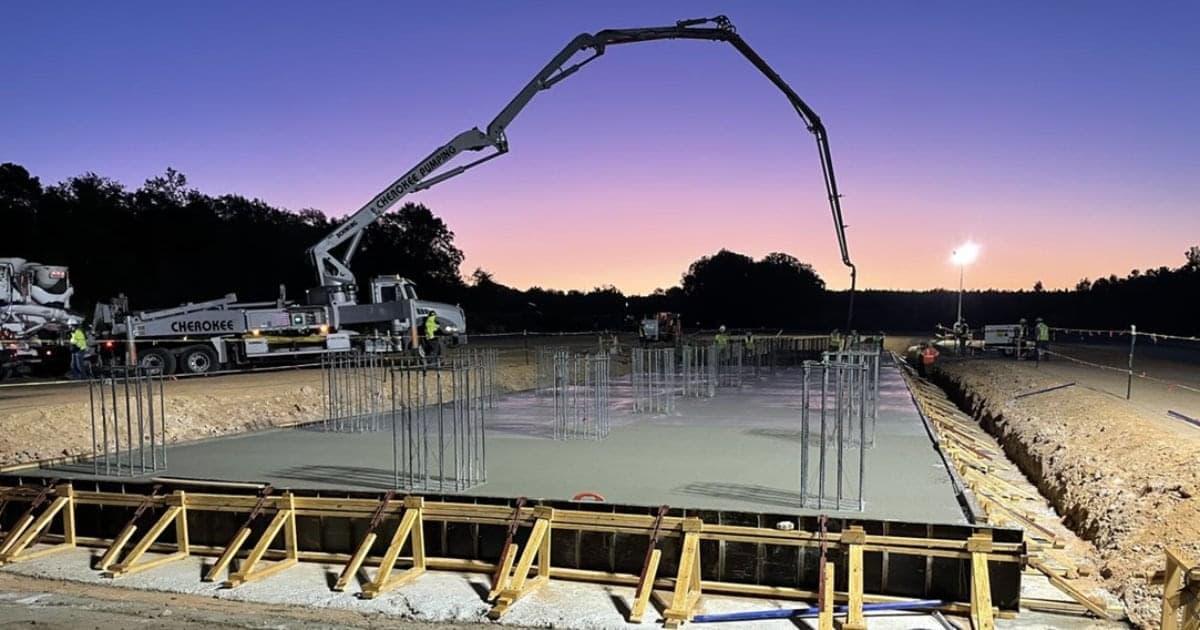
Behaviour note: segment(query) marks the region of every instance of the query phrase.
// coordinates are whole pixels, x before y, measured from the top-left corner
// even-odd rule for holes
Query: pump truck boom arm
[[[849,255],[838,189],[833,167],[827,132],[819,117],[763,58],[756,53],[737,33],[727,17],[720,15],[715,17],[682,20],[672,26],[626,29],[608,29],[576,36],[532,78],[487,126],[486,132],[474,128],[459,134],[449,142],[436,150],[384,190],[311,249],[321,286],[352,285],[355,279],[348,266],[365,229],[407,194],[428,188],[507,152],[506,128],[539,91],[548,89],[604,54],[608,46],[669,39],[693,39],[725,42],[731,45],[783,93],[816,140],[842,262],[850,271],[850,298],[846,326],[852,321],[857,271]],[[487,149],[493,151],[471,162],[434,174],[460,153]],[[340,259],[331,251],[348,242]],[[572,62],[574,56],[585,51],[591,51],[584,59]]]

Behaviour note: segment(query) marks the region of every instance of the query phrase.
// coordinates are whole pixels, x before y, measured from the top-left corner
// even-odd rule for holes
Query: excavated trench
[[[1023,366],[976,361],[950,362],[935,369],[931,379],[946,391],[951,399],[997,439],[1007,455],[1050,502],[1070,529],[1096,547],[1101,575],[1109,589],[1122,598],[1131,621],[1142,627],[1157,627],[1162,587],[1149,585],[1149,578],[1163,566],[1163,548],[1170,545],[1194,557],[1200,556],[1200,501],[1195,497],[1200,477],[1195,468],[1195,446],[1156,430],[1147,420],[1121,402],[1082,388],[1072,388],[1017,401],[1012,396],[1056,384]]]

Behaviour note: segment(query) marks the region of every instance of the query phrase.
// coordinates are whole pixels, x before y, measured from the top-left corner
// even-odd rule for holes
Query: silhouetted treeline
[[[133,191],[112,180],[90,173],[48,187],[16,164],[0,164],[0,257],[17,256],[45,263],[69,265],[76,290],[75,310],[88,314],[93,304],[124,292],[137,310],[216,298],[233,291],[244,301],[274,300],[282,283],[291,298],[300,300],[316,278],[306,250],[330,232],[336,223],[312,208],[293,212],[233,194],[213,197],[188,187],[185,176],[171,169]],[[352,266],[364,287],[373,275],[398,273],[417,281],[422,297],[464,305],[472,332],[588,330],[630,330],[642,316],[661,311],[682,312],[685,328],[740,327],[822,330],[845,327],[847,293],[826,290],[823,280],[808,265],[787,254],[773,253],[759,260],[725,250],[693,262],[683,274],[679,285],[644,296],[627,296],[609,286],[586,291],[520,290],[505,286],[482,269],[463,280],[459,270],[464,257],[448,227],[425,206],[408,203],[368,229]],[[1123,328],[1134,322],[1142,329],[1175,334],[1200,334],[1200,318],[1193,303],[1200,294],[1200,248],[1191,248],[1177,268],[1164,267],[1081,282],[1072,290],[976,291],[966,293],[963,315],[972,326],[1042,316],[1053,325],[1095,328]],[[861,331],[921,331],[954,321],[957,295],[954,291],[860,291],[856,297],[854,327]]]
[[[315,273],[306,251],[333,229],[334,223],[316,209],[291,212],[236,195],[209,196],[187,187],[186,177],[172,169],[130,191],[118,182],[90,173],[45,188],[21,166],[0,163],[0,256],[16,256],[43,263],[68,265],[76,292],[74,309],[87,314],[93,304],[124,292],[136,310],[218,298],[232,292],[245,301],[274,300],[282,283],[292,298],[303,299],[303,292],[315,283]],[[408,204],[384,217],[367,231],[353,263],[361,279],[384,273],[403,273],[417,282],[428,293],[461,287],[458,270],[463,254],[453,244],[453,233],[424,206]]]

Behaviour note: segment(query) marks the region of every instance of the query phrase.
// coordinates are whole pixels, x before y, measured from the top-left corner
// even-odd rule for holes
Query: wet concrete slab
[[[862,507],[859,511],[857,447],[847,449],[843,469],[843,503],[836,504],[836,445],[826,447],[826,502],[819,507],[815,499],[819,440],[811,439],[808,501],[800,491],[801,427],[800,369],[790,368],[744,378],[741,388],[719,388],[713,398],[680,398],[672,414],[633,414],[630,386],[617,383],[612,390],[611,432],[605,440],[553,440],[553,402],[530,391],[502,397],[487,415],[486,463],[488,481],[465,492],[469,495],[569,499],[582,492],[594,492],[615,503],[798,514],[835,513],[846,516],[930,523],[966,523],[950,477],[895,366],[885,364],[881,370],[880,402],[872,446],[866,449]],[[330,489],[387,489],[394,485],[392,431],[385,430],[363,433],[334,433],[302,428],[266,431],[168,447],[168,468],[158,476],[215,480],[269,482],[279,488]],[[57,477],[91,477],[90,462],[44,470]]]

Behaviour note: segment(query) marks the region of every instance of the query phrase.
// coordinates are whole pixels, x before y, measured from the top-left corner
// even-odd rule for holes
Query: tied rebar
[[[354,433],[391,431],[393,484],[396,489],[449,492],[467,490],[486,481],[486,411],[495,407],[499,393],[496,380],[498,350],[485,348],[460,348],[436,357],[386,358],[376,354],[354,351],[323,357],[322,364],[324,419],[310,427],[331,432]]]
[[[867,451],[873,438],[868,436],[870,377],[871,369],[868,363],[847,363],[831,361],[809,361],[802,364],[801,405],[800,489],[802,507],[842,510],[852,509],[863,510],[865,506],[864,489]],[[814,450],[816,474],[813,478]]]
[[[698,346],[684,344],[680,350],[680,392],[683,397],[710,398],[716,395],[717,367],[715,346]]]
[[[675,349],[671,348],[633,348],[631,358],[631,379],[634,403],[634,412],[639,413],[670,414],[675,411],[675,399],[678,393],[676,383]]]
[[[863,405],[868,415],[869,424],[867,445],[872,447],[878,415],[880,395],[880,365],[882,354],[880,345],[872,349],[869,345],[858,345],[860,349],[823,352],[822,356],[823,362],[861,366],[865,367],[863,387],[866,391]]]
[[[798,366],[827,347],[828,337],[757,336],[749,335],[742,342],[744,349],[743,365],[745,374],[756,376],[774,374],[778,369]]]
[[[142,475],[167,468],[166,448],[164,379],[159,369],[153,368],[114,366],[105,369],[99,378],[89,380],[89,399],[91,427],[93,473],[111,476]]]
[[[587,439],[598,440],[606,438],[610,431],[610,357],[608,353],[594,354],[578,354],[562,351],[553,356],[553,372],[554,436],[555,440]]]
[[[555,359],[560,353],[569,352],[568,348],[564,346],[540,346],[535,349],[535,394],[539,397],[551,396],[555,387]]]
[[[389,392],[388,377],[388,366],[384,358],[377,354],[358,351],[323,355],[321,361],[324,414],[321,427],[326,431],[339,432],[359,432],[378,431],[386,425],[390,409],[387,398]]]
[[[499,353],[498,348],[464,347],[454,348],[450,353],[447,360],[449,365],[474,365],[481,368],[480,377],[481,395],[487,409],[495,409],[499,395],[499,391],[496,379],[498,373]]]
[[[488,406],[487,383],[495,378],[488,375],[489,362],[467,355],[430,362],[420,360],[396,361],[390,370],[391,400],[390,424],[392,431],[394,485],[396,489],[431,491],[463,491],[486,482],[486,410]]]
[[[716,372],[716,387],[741,387],[743,383],[743,361],[745,350],[744,342],[731,342],[724,344],[714,344],[711,350],[715,354]]]

